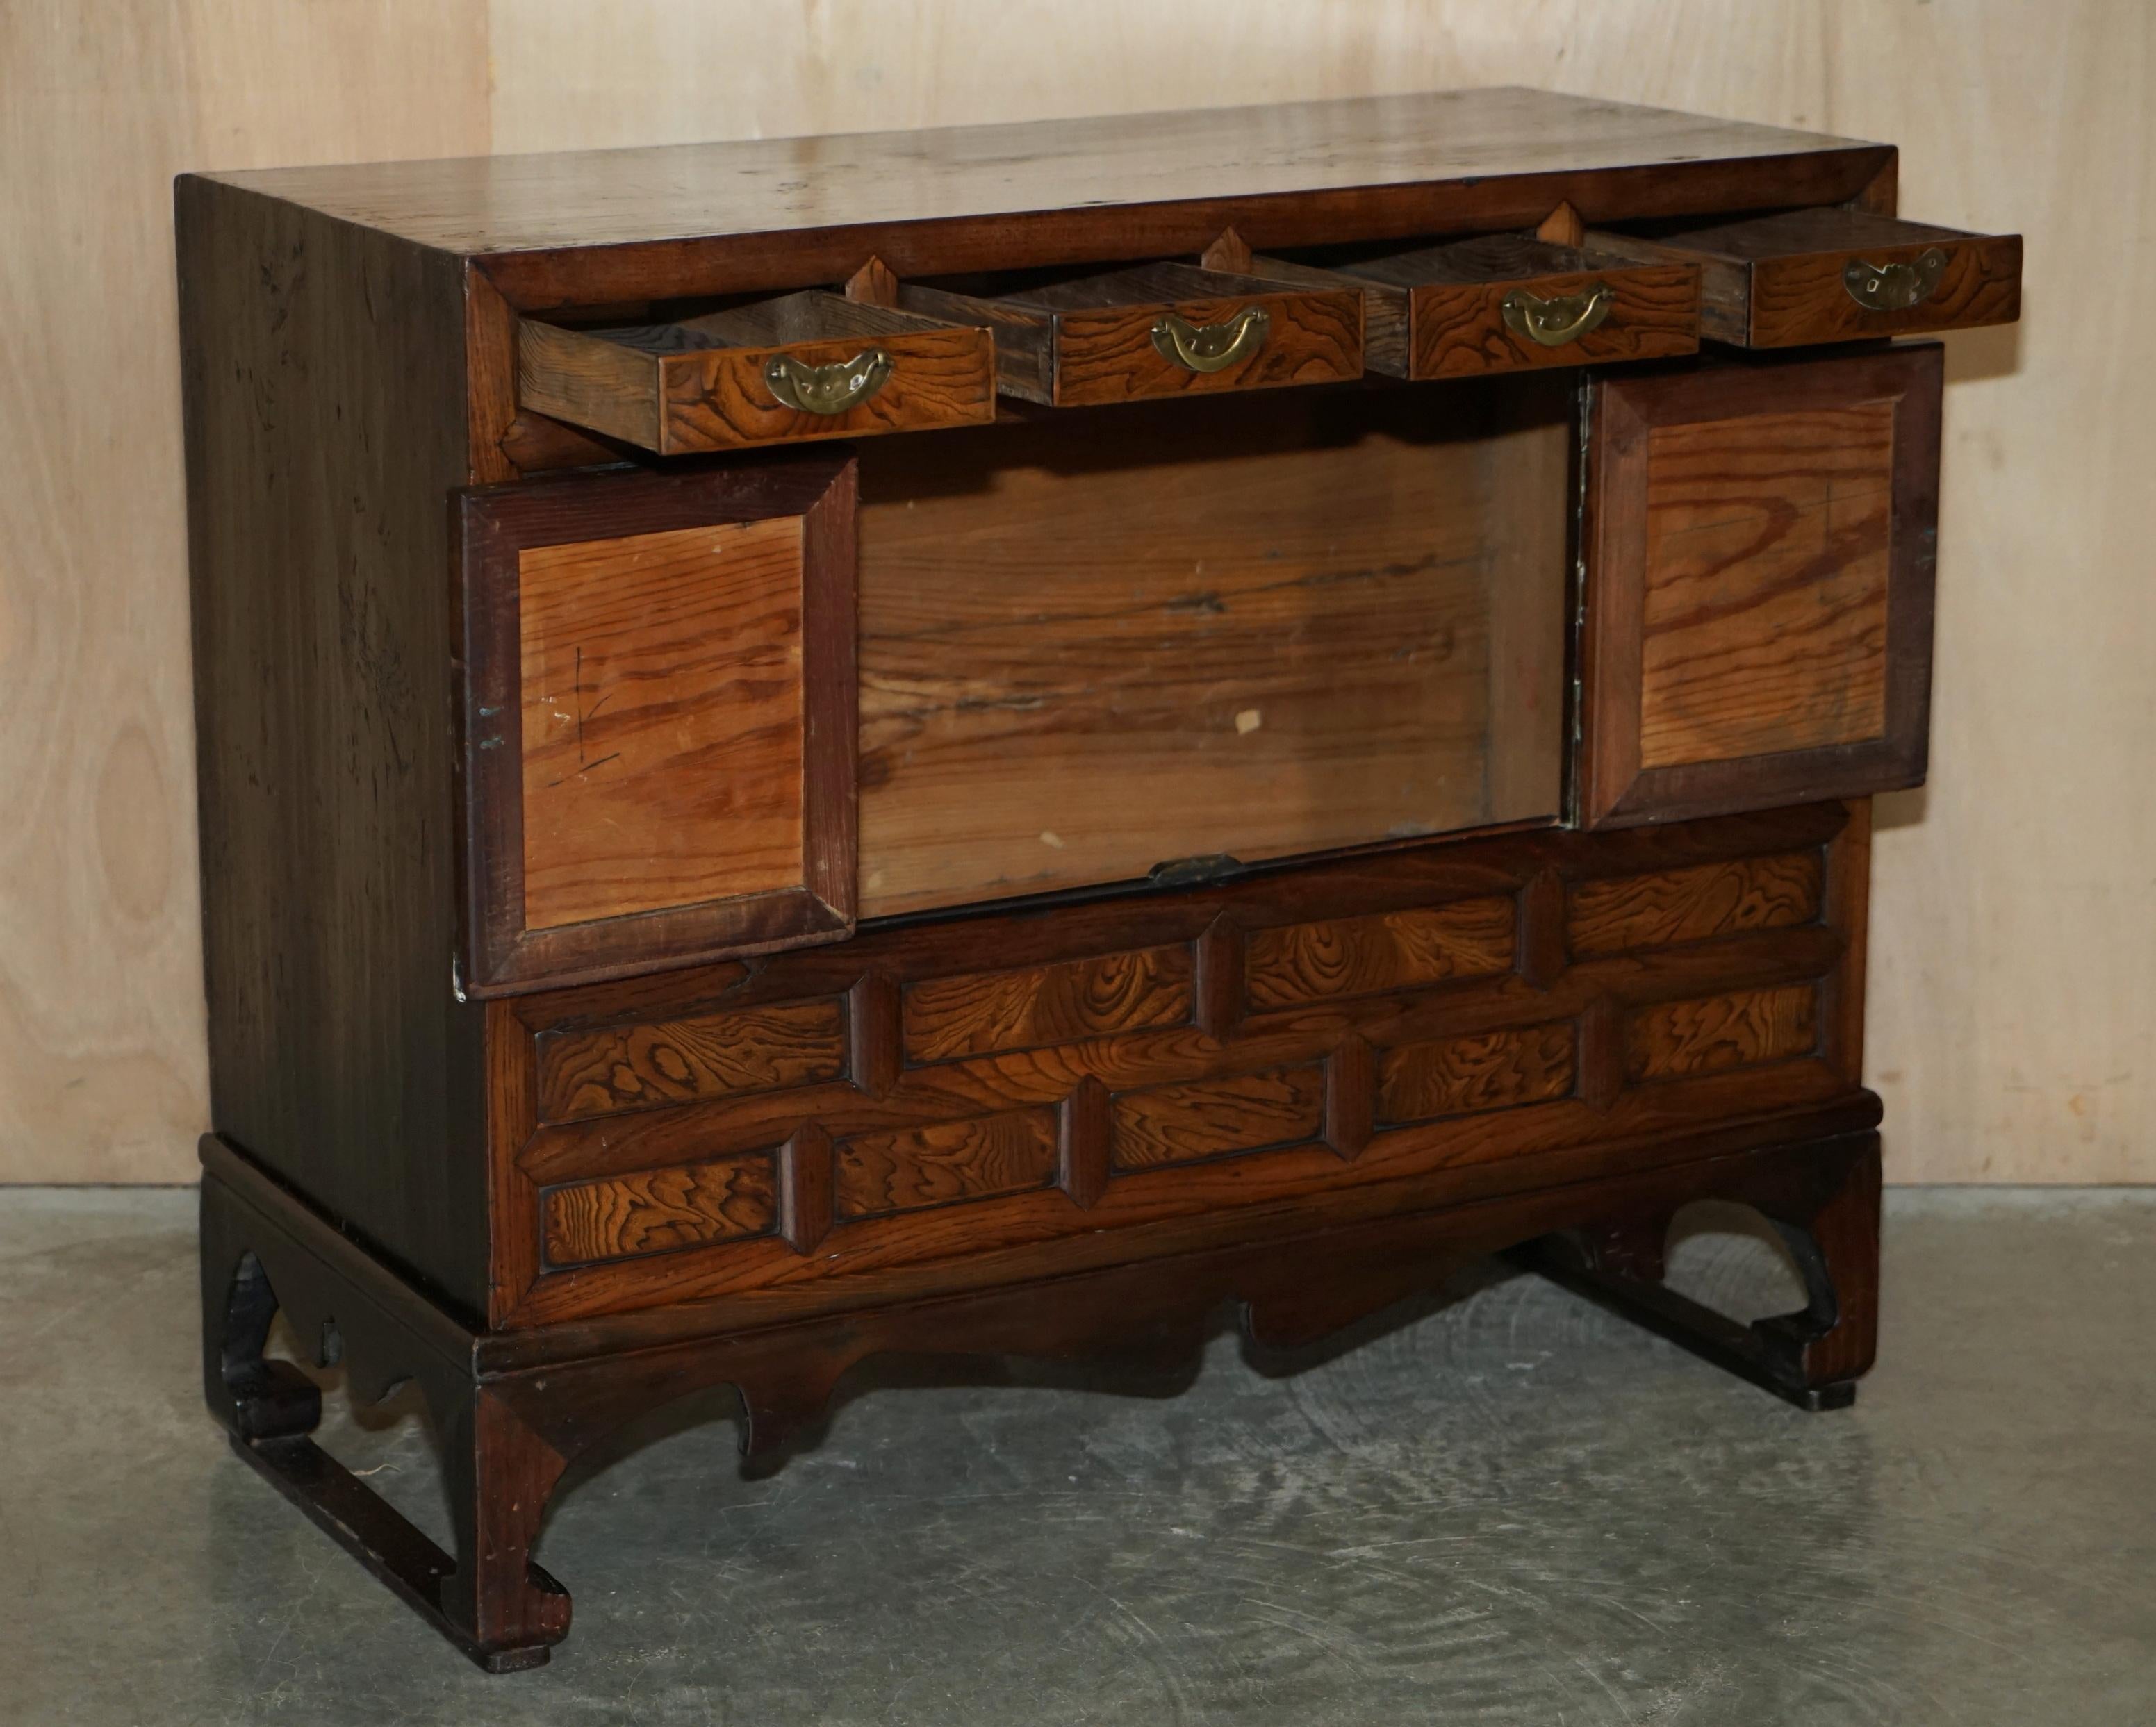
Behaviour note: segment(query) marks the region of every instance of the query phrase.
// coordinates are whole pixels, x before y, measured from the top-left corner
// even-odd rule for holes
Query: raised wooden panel
[[[532,1238],[503,1238],[504,1325],[738,1294],[764,1314],[845,1301],[847,1290],[930,1289],[1011,1249],[1037,1255],[1040,1272],[1234,1235],[1239,1213],[1382,1207],[1510,1160],[1531,1160],[1553,1180],[1588,1147],[1621,1142],[1645,1158],[1700,1126],[1856,1094],[1866,807],[1823,804],[1656,829],[1590,835],[1553,829],[1381,853],[1176,892],[883,927],[832,947],[517,998],[489,1016],[506,1074],[494,1143],[501,1216],[531,1218]],[[657,1229],[720,1228],[691,1218],[707,1166],[778,1150],[774,1223],[752,1241],[623,1232],[615,1248],[572,1217],[633,1216]],[[1568,947],[1568,919],[1616,951]],[[777,1062],[799,1060],[799,1079],[766,1089]],[[724,1227],[750,1229],[759,1215],[733,1207]],[[578,1252],[573,1279],[543,1268]]]
[[[1820,360],[1732,365],[1670,376],[1599,380],[1593,397],[1582,682],[1581,814],[1595,825],[1658,820],[1898,787],[1921,781],[1927,751],[1941,374],[1938,348],[1924,346]]]
[[[1408,1044],[1385,1052],[1378,1068],[1378,1119],[1386,1124],[1404,1124],[1563,1098],[1573,1094],[1577,1077],[1576,1030],[1570,1022]]]
[[[1021,1191],[1052,1183],[1057,1171],[1057,1125],[1055,1111],[1036,1109],[847,1138],[836,1144],[836,1211],[841,1217],[866,1217]]]
[[[468,492],[460,497],[465,612],[467,948],[460,981],[476,994],[842,937],[851,926],[855,887],[853,465],[846,457],[793,456],[680,474],[614,474]]]
[[[539,1039],[536,1089],[541,1121],[565,1121],[690,1100],[778,1089],[838,1078],[848,1070],[844,1017],[837,999],[778,1004],[670,1021],[551,1033]]]
[[[1801,412],[1761,413],[1656,428],[1649,435],[1640,734],[1643,769],[1869,741],[1882,735],[1886,718],[1887,588],[1895,407],[1889,400]]]
[[[1157,866],[1224,853],[1244,862],[1553,815],[1559,810],[1569,391],[1549,380],[1522,381],[1512,398],[1468,384],[1434,414],[1404,392],[1343,399],[1288,394],[1073,416],[1057,423],[864,446],[860,599],[862,908],[874,916],[1144,877]]]
[[[1257,1009],[1282,1008],[1330,998],[1361,996],[1503,972],[1513,965],[1515,906],[1509,897],[1472,899],[1427,910],[1407,910],[1250,931],[1245,939],[1249,1001]]]
[[[1119,1169],[1142,1169],[1317,1139],[1325,1125],[1326,1079],[1322,1068],[1309,1066],[1122,1094],[1111,1100],[1109,1129],[1112,1163]]]
[[[910,1061],[929,1062],[1032,1047],[1113,1033],[1187,1022],[1193,1012],[1194,956],[1187,945],[1154,948],[1052,966],[926,980],[906,992],[902,1009],[903,1048]]]
[[[1626,1075],[1633,1081],[1664,1080],[1717,1073],[1813,1053],[1820,1030],[1817,990],[1807,984],[1661,1003],[1637,1011],[1628,1020],[1624,1035]]]
[[[796,516],[525,549],[519,556],[525,925],[533,930],[801,885],[805,715],[802,670],[803,521]]]
[[[1582,883],[1569,895],[1566,935],[1573,954],[1582,957],[1681,944],[1746,930],[1788,927],[1810,922],[1821,913],[1824,861],[1816,851],[1692,866],[1684,869]]]
[[[775,1226],[775,1191],[770,1157],[741,1157],[552,1189],[544,1197],[543,1240],[547,1263],[558,1267],[767,1234]]]

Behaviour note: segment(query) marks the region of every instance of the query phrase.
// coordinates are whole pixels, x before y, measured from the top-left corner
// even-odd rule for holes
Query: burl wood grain
[[[803,882],[802,524],[798,518],[778,518],[524,550],[519,558],[525,923],[537,930],[795,886]]]
[[[1326,1079],[1322,1068],[1313,1065],[1123,1094],[1111,1099],[1109,1130],[1113,1165],[1119,1169],[1140,1169],[1313,1140],[1325,1128]]]
[[[924,981],[906,992],[901,1012],[903,1048],[911,1061],[932,1062],[1058,1043],[1111,1033],[1187,1022],[1193,1012],[1194,960],[1189,948],[1179,944],[1055,966]]]
[[[1625,1027],[1625,1056],[1627,1077],[1634,1082],[1671,1079],[1711,1074],[1810,1054],[1816,1046],[1819,1024],[1817,989],[1809,985],[1746,992],[1706,998],[1658,1004],[1634,1012]]]
[[[1331,998],[1376,994],[1458,978],[1493,976],[1511,969],[1514,954],[1514,902],[1509,898],[1471,899],[1439,907],[1253,930],[1246,937],[1247,989],[1254,1007],[1276,1008]]]
[[[545,1196],[543,1237],[547,1263],[559,1266],[762,1235],[773,1228],[776,1214],[772,1161],[767,1157],[741,1157],[552,1189]]]
[[[536,1083],[541,1121],[565,1121],[697,1099],[778,1089],[839,1077],[848,1068],[844,1018],[839,1001],[825,999],[773,1005],[670,1020],[552,1033],[539,1040]]]
[[[1573,1094],[1577,1079],[1576,1030],[1570,1022],[1402,1045],[1389,1052],[1379,1067],[1377,1118],[1388,1124],[1409,1123],[1562,1098]]]
[[[1397,837],[1548,816],[1559,805],[1567,403],[1543,392],[1523,399],[1522,423],[1491,436],[1495,400],[1465,385],[1440,416],[1415,402],[1373,397],[1346,407],[1295,395],[1109,412],[1058,425],[864,446],[861,535],[861,899],[869,916],[1142,876],[1158,864],[1216,853],[1250,861]]]
[[[1650,435],[1640,745],[1643,768],[1857,742],[1881,736],[1887,716],[1888,580],[1894,459],[1895,404],[1883,401],[1656,428]]]
[[[1057,1166],[1057,1118],[1052,1109],[1034,1109],[844,1139],[836,1144],[836,1210],[840,1217],[867,1217],[1022,1191],[1047,1185],[1055,1179]]]
[[[1820,916],[1824,886],[1820,854],[1807,852],[1699,865],[1690,869],[1580,884],[1570,894],[1566,928],[1571,951],[1581,957],[1683,944],[1744,930],[1788,927],[1810,922]]]

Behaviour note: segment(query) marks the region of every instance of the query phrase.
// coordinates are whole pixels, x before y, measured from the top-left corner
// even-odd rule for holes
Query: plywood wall
[[[552,0],[124,0],[112,6],[5,0],[0,16],[0,1180],[184,1180],[205,1111],[168,180],[179,169],[858,130],[1516,81],[1899,142],[1905,208],[1933,220],[2026,232],[2027,322],[1952,345],[1933,783],[1881,810],[1870,1062],[1890,1109],[1890,1171],[1900,1180],[2156,1181],[2156,336],[2138,309],[2156,265],[2155,9],[2134,0],[1219,0],[1201,27],[1150,0],[620,0],[600,8]]]

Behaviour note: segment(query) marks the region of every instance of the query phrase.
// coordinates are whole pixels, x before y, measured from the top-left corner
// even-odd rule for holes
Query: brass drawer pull
[[[771,393],[781,404],[795,411],[824,416],[837,415],[874,397],[889,380],[893,368],[890,354],[880,346],[872,346],[848,360],[815,366],[808,365],[786,354],[774,355],[764,367],[764,378]]]
[[[1505,325],[1516,334],[1545,346],[1558,347],[1591,333],[1605,321],[1614,305],[1614,292],[1606,282],[1596,281],[1579,293],[1543,299],[1520,289],[1507,294],[1500,305]]]
[[[1152,344],[1163,357],[1194,373],[1212,373],[1223,371],[1255,351],[1264,343],[1270,329],[1270,315],[1263,307],[1250,306],[1222,322],[1199,326],[1171,312],[1154,324],[1151,331]]]
[[[1853,258],[1844,269],[1843,283],[1851,298],[1866,310],[1905,310],[1918,305],[1936,290],[1947,262],[1946,251],[1936,247],[1926,249],[1914,262],[1876,265]]]

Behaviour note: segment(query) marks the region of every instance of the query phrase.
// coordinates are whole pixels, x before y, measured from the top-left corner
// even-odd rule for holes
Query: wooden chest
[[[750,1445],[773,1446],[865,1354],[1190,1347],[1226,1297],[1265,1337],[1307,1338],[1431,1284],[1464,1255],[1510,1248],[1808,1407],[1847,1402],[1875,1337],[1878,1102],[1861,1084],[1869,797],[1924,776],[1943,366],[1930,335],[2016,316],[2020,241],[1902,221],[1892,148],[1512,90],[929,134],[191,177],[177,188],[215,1132],[203,1146],[207,1392],[244,1455],[485,1666],[531,1666],[567,1631],[568,1597],[527,1551],[565,1463],[631,1414],[716,1382],[739,1386]],[[437,1549],[315,1445],[312,1383],[261,1349],[278,1310],[367,1394],[418,1377],[441,1429],[459,1550]],[[1662,1287],[1661,1247],[1676,1210],[1704,1197],[1753,1203],[1784,1231],[1813,1292],[1804,1312],[1742,1327]]]

